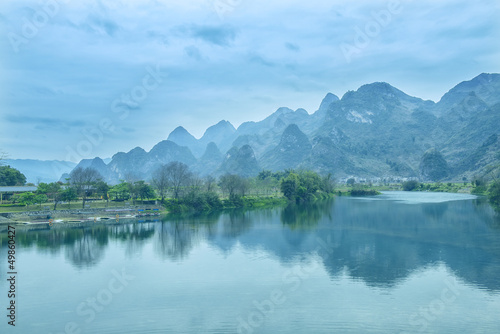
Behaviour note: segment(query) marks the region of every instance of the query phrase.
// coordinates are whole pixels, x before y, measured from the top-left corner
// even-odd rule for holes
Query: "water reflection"
[[[259,249],[278,259],[285,264],[298,257],[305,257],[318,251],[319,239],[328,245],[331,256],[323,257],[323,265],[332,278],[348,273],[353,279],[362,280],[371,286],[391,287],[406,279],[411,273],[442,262],[458,276],[470,284],[496,291],[500,289],[500,218],[485,201],[475,200],[435,203],[408,204],[389,201],[368,201],[342,198],[301,206],[290,206],[282,208],[250,211],[234,211],[187,218],[173,218],[159,222],[104,224],[97,224],[76,228],[72,227],[36,230],[18,230],[17,235],[17,247],[35,247],[39,253],[56,254],[63,250],[64,257],[77,267],[92,267],[102,261],[111,239],[121,243],[129,256],[140,253],[146,244],[152,243],[155,254],[161,259],[171,261],[182,261],[188,258],[193,250],[203,242],[224,253],[230,253],[238,244],[249,250]],[[1,233],[1,245],[4,250],[7,242],[6,236]]]

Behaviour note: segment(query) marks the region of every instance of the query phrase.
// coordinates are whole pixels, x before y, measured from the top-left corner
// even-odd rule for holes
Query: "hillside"
[[[332,173],[338,178],[352,176],[373,178],[384,177],[416,177],[422,180],[440,181],[469,179],[487,169],[490,165],[499,163],[499,148],[497,137],[500,133],[500,74],[482,74],[472,80],[463,82],[452,88],[437,103],[410,96],[387,83],[378,82],[361,86],[358,90],[347,92],[341,99],[329,92],[320,103],[318,110],[311,114],[303,109],[292,110],[285,107],[280,108],[262,121],[242,123],[236,130],[230,122],[224,120],[208,128],[202,138],[197,139],[181,126],[172,131],[167,140],[159,143],[149,153],[138,147],[127,153],[116,153],[108,164],[99,161],[98,169],[108,181],[113,182],[126,178],[148,178],[159,165],[174,161],[181,161],[202,175],[228,173],[237,173],[247,176],[254,175],[263,169],[278,170],[289,168],[308,168],[324,173]]]

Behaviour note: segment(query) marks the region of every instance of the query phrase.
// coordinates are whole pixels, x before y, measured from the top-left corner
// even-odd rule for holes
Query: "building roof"
[[[0,192],[32,192],[37,190],[37,187],[35,186],[0,186]]]

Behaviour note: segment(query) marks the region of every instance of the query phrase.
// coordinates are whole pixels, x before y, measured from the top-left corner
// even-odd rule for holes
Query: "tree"
[[[216,184],[216,180],[213,176],[209,175],[204,178],[204,181],[205,189],[207,193],[211,193],[215,191]]]
[[[37,204],[39,204],[40,210],[41,208],[42,203],[46,203],[48,199],[48,197],[44,194],[37,194],[39,195],[35,195],[33,202]]]
[[[230,199],[232,199],[238,195],[244,195],[248,187],[248,183],[241,176],[234,174],[226,174],[220,177],[219,185],[223,191],[223,192],[228,193]]]
[[[335,189],[335,180],[330,172],[329,174],[323,177],[322,179],[321,186],[321,190],[327,193],[333,193]]]
[[[48,183],[41,183],[39,184],[37,189],[36,194],[41,195],[45,195],[49,198],[47,199],[52,199],[54,202],[54,209],[52,210],[56,210],[58,204],[61,200],[61,194],[62,192],[61,183],[57,182],[46,184]]]
[[[147,184],[143,181],[138,181],[134,183],[134,187],[133,192],[135,196],[135,198],[139,197],[142,201],[145,199],[152,198],[150,197],[155,197],[155,194],[153,188],[149,185]]]
[[[26,181],[26,178],[24,174],[22,174],[19,170],[12,168],[9,166],[0,166],[0,186],[21,186],[25,185]]]
[[[280,186],[280,188],[283,194],[287,199],[291,201],[296,199],[297,192],[299,184],[298,175],[294,173],[290,173],[286,178],[282,179]]]
[[[112,187],[109,192],[115,197],[115,200],[119,200],[121,201],[126,200],[130,198],[130,194],[132,189],[132,185],[125,181],[121,180],[121,183]]]
[[[183,188],[187,185],[191,175],[189,168],[186,164],[176,161],[169,163],[166,167],[167,176],[168,182],[172,188],[173,198],[178,199],[180,195]]]
[[[404,191],[411,191],[417,189],[420,185],[420,183],[418,181],[414,180],[411,180],[403,182],[402,186]]]
[[[94,188],[97,182],[103,178],[98,171],[92,168],[86,168],[78,167],[72,171],[70,175],[70,182],[72,186],[74,186],[77,192],[82,198],[82,208],[86,207],[85,206],[86,199],[89,194]]]
[[[102,181],[98,181],[95,186],[97,194],[103,199],[106,200],[106,205],[108,205],[109,201],[109,196],[108,194],[110,187],[107,183],[101,180]]]
[[[488,197],[490,202],[494,208],[498,211],[500,211],[500,180],[495,180],[490,186],[488,190]]]
[[[35,203],[35,194],[31,192],[25,192],[21,194],[20,193],[18,200],[19,203],[23,205],[26,205],[29,209],[29,205]]]
[[[347,185],[352,187],[352,185],[353,187],[355,183],[355,179],[353,178],[349,178],[346,183],[347,183]]]
[[[152,183],[157,190],[161,198],[161,202],[163,203],[167,192],[169,187],[169,179],[167,165],[162,165],[157,169],[153,172],[152,181]]]
[[[192,174],[190,178],[189,179],[189,190],[190,192],[199,193],[201,190],[203,186],[203,179],[202,179],[197,175]]]
[[[68,187],[62,191],[60,197],[61,201],[69,202],[68,203],[70,208],[70,202],[78,199],[77,193],[75,189],[76,188]]]

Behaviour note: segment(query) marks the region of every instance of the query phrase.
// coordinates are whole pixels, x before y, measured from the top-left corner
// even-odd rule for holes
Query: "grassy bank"
[[[261,197],[263,196],[233,196],[229,198],[221,199],[216,194],[201,194],[195,196],[178,199],[166,199],[164,205],[169,213],[175,214],[186,213],[196,213],[227,210],[229,209],[246,208],[263,208],[277,206],[286,204],[287,200],[283,197],[275,196]]]

